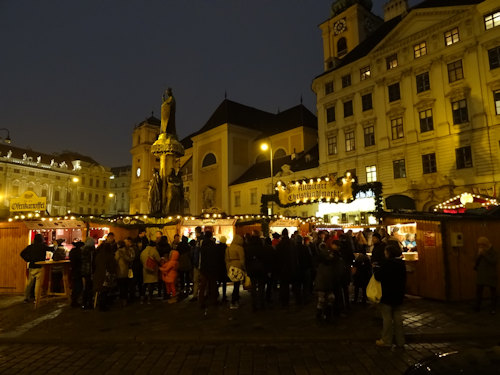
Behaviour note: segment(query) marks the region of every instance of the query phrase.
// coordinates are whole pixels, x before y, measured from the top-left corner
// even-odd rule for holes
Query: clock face
[[[346,22],[345,18],[342,18],[334,23],[334,31],[336,35],[337,35],[345,31],[346,29]]]
[[[141,173],[141,169],[139,166],[136,170],[136,176],[139,177],[140,177]]]

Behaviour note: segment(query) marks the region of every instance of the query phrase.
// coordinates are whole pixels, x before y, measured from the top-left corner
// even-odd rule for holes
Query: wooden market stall
[[[390,228],[397,225],[405,228],[415,224],[416,232],[415,238],[417,255],[405,259],[407,270],[407,293],[439,300],[469,300],[475,298],[475,287],[476,273],[474,268],[477,251],[477,239],[482,236],[487,237],[494,244],[500,243],[500,218],[488,215],[473,215],[469,214],[455,215],[424,213],[414,213],[410,214],[383,214],[383,224]],[[498,266],[500,273],[500,262]]]

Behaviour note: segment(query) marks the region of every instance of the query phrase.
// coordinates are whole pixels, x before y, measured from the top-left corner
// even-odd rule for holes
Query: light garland
[[[435,213],[439,210],[451,210],[456,209],[465,208],[468,203],[473,203],[473,199],[479,199],[484,200],[487,202],[482,202],[481,206],[485,207],[494,206],[492,205],[498,206],[498,201],[494,198],[492,198],[485,196],[475,194],[465,193],[461,194],[449,199],[448,200],[437,205],[434,209]],[[458,199],[459,204],[449,204],[456,201],[457,201]],[[469,199],[472,198],[472,201]]]

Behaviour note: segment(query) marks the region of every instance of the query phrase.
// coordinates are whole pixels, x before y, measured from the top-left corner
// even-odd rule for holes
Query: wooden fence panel
[[[20,256],[20,252],[29,244],[29,230],[25,227],[23,223],[0,223],[0,294],[12,294],[21,293],[25,290],[26,276],[26,262]]]

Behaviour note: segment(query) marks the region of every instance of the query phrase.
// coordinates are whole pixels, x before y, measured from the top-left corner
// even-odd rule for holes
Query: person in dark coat
[[[353,250],[353,242],[352,231],[348,231],[348,233],[340,236],[340,255],[343,261],[344,268],[341,273],[341,299],[344,309],[348,309],[350,305],[349,288],[350,282],[351,284],[352,271],[351,271],[355,258]]]
[[[81,306],[79,300],[83,290],[82,267],[82,248],[86,243],[79,241],[74,243],[69,255],[69,259],[71,264],[72,292],[71,297],[71,307],[77,307]]]
[[[382,338],[376,341],[376,346],[392,346],[394,337],[396,346],[403,347],[405,341],[403,330],[402,307],[405,293],[406,279],[406,270],[404,262],[401,257],[400,247],[389,245],[385,249],[385,253],[386,261],[382,263],[380,267],[375,267],[374,274],[375,279],[381,282],[382,291],[382,295],[379,307],[383,320]]]
[[[95,266],[94,261],[96,253],[95,242],[94,238],[89,237],[85,240],[85,244],[81,250],[81,273],[83,284],[82,309],[89,309],[92,307],[93,291],[93,283],[92,279]]]
[[[308,246],[304,244],[304,240],[302,236],[297,233],[294,239],[297,250],[298,260],[297,286],[298,296],[298,302],[300,304],[309,302],[311,295],[312,273],[313,275],[312,269],[313,265],[312,260],[312,255]]]
[[[112,283],[116,275],[117,265],[113,251],[114,247],[112,242],[104,241],[97,249],[95,260],[95,270],[93,276],[93,289],[94,293],[97,298],[97,305],[100,311],[107,311],[109,308],[109,300],[108,295],[111,288],[113,286]]]
[[[335,284],[334,279],[334,252],[327,246],[325,242],[321,242],[318,246],[317,257],[317,264],[316,275],[314,283],[314,287],[317,297],[316,316],[318,320],[323,320],[330,319],[333,311],[334,293]]]
[[[297,250],[295,245],[288,236],[288,231],[285,227],[282,232],[282,236],[280,241],[276,247],[278,262],[278,276],[280,285],[279,292],[281,306],[286,308],[289,304],[290,284],[295,283],[298,266],[298,259]],[[294,292],[296,292],[296,288],[294,288]]]
[[[40,279],[41,275],[41,265],[36,264],[36,262],[45,261],[46,259],[46,252],[51,250],[44,242],[43,236],[41,234],[37,233],[34,238],[33,243],[27,246],[20,254],[20,255],[25,261],[29,263],[29,276],[26,288],[25,289],[25,297],[24,301],[29,303],[29,301],[34,284],[35,286],[35,299],[39,294],[39,289],[41,286],[42,280]]]
[[[265,262],[265,249],[262,241],[260,238],[260,234],[258,231],[254,230],[248,241],[244,246],[245,256],[245,262],[248,276],[250,277],[251,283],[251,289],[252,307],[254,311],[265,308],[265,291],[266,269],[264,262]]]
[[[199,295],[200,307],[204,310],[205,316],[207,313],[208,304],[217,305],[217,278],[220,271],[218,263],[218,258],[216,252],[216,246],[212,236],[212,231],[206,231],[200,249],[200,276]]]
[[[491,298],[491,302],[490,313],[495,315],[496,311],[497,295],[498,273],[498,267],[497,267],[499,255],[497,250],[493,247],[488,238],[484,237],[480,237],[477,241],[478,248],[478,252],[474,269],[477,271],[476,288],[476,311],[480,311],[484,287],[489,287]]]
[[[143,266],[140,257],[141,252],[149,245],[149,241],[146,230],[143,229],[139,231],[138,237],[134,241],[135,245],[134,248],[135,252],[135,256],[132,264],[132,268],[134,275],[134,285],[133,289],[132,298],[135,299],[136,295],[136,290],[139,294],[139,298],[141,299],[144,297],[143,278]]]
[[[188,237],[182,235],[181,241],[177,246],[177,250],[179,253],[179,270],[178,268],[179,275],[178,275],[180,287],[180,296],[184,297],[189,295],[190,281],[190,275],[192,271],[191,252],[191,247],[188,242]]]
[[[225,261],[225,256],[227,245],[226,246],[227,239],[225,236],[221,236],[218,244],[216,244],[216,252],[218,269],[217,276],[217,282],[222,288],[222,297],[221,301],[224,303],[227,302],[226,290],[227,288],[227,280],[228,280]]]
[[[266,290],[265,294],[266,298],[266,305],[268,306],[273,303],[273,296],[277,288],[277,254],[276,250],[272,245],[272,239],[268,237],[264,239],[264,254],[265,258],[264,262],[265,270],[265,280]]]
[[[372,265],[379,265],[385,261],[385,248],[386,244],[382,241],[382,237],[379,233],[375,232],[372,236],[372,241],[373,247],[371,255],[371,261]]]
[[[358,300],[359,293],[361,290],[361,300],[362,304],[366,304],[367,298],[366,293],[366,289],[372,274],[372,268],[370,260],[366,254],[366,247],[360,247],[354,263],[353,286],[354,284],[354,297],[353,302],[357,304]]]

